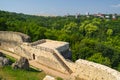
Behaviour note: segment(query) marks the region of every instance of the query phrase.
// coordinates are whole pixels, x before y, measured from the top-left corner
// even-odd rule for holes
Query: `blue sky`
[[[97,12],[106,13],[116,13],[120,14],[120,0],[0,0],[0,10],[3,10],[7,11],[20,13],[31,14],[47,14],[60,15],[64,15],[68,13],[70,14],[74,14],[78,13],[85,14],[86,12],[93,13],[99,13]]]

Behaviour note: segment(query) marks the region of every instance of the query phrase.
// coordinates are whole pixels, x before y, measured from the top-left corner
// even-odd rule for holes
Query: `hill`
[[[120,22],[120,17],[118,16],[119,17],[115,20],[102,18],[96,17],[92,15],[89,18],[83,15],[78,16],[78,18],[75,18],[75,16],[69,16],[59,17],[61,16],[51,17],[36,16],[21,14],[3,11],[0,11],[0,31],[15,31],[24,33],[30,35],[32,39],[32,41],[35,41],[41,39],[46,39],[44,38],[50,39],[62,41],[66,41],[70,43],[71,48],[72,52],[72,60],[74,61],[80,58],[96,62],[96,63],[100,63],[104,65],[106,65],[119,71],[120,71]]]

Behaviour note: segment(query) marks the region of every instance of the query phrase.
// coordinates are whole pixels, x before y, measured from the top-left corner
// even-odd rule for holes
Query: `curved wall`
[[[76,68],[74,69],[76,69],[74,73],[70,75],[72,76],[71,79],[71,80],[75,80],[73,79],[78,80],[120,80],[120,72],[117,71],[106,66],[92,62],[85,60],[80,59],[75,62]]]

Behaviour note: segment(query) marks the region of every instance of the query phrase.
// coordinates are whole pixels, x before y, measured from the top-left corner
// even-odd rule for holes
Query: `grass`
[[[30,70],[25,70],[15,69],[17,70],[11,68],[13,67],[10,66],[6,66],[4,67],[0,67],[0,80],[43,80],[43,78],[47,75],[43,72],[41,72],[36,70],[32,68],[28,69]],[[8,55],[4,55],[8,58],[9,58],[11,63],[13,63],[17,60],[16,59]]]
[[[62,78],[58,77],[55,79],[60,80],[64,80]]]
[[[11,68],[11,66],[7,66],[5,67],[1,67],[0,70],[0,78],[3,78],[3,80],[43,80],[43,78],[44,78],[46,74],[43,72],[39,72],[31,68],[29,71],[17,69],[17,70]]]
[[[10,62],[13,63],[17,60],[16,59],[8,55],[4,55],[7,57],[6,58],[10,59]]]
[[[28,70],[14,69],[13,70],[11,66],[6,66],[4,67],[0,67],[0,80],[43,80],[43,78],[47,75],[43,72],[41,72],[36,70],[32,68],[31,68]],[[11,64],[15,62],[16,60],[16,59],[8,55],[4,55],[9,59],[10,59]],[[58,77],[55,79],[60,80],[64,80],[62,78]]]

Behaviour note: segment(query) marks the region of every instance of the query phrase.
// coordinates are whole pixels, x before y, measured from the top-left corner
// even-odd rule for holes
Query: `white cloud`
[[[110,7],[115,7],[116,8],[120,7],[120,4],[115,4],[117,5],[113,5]]]

